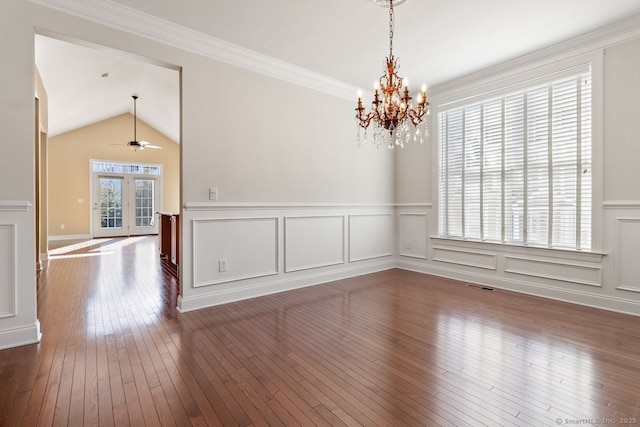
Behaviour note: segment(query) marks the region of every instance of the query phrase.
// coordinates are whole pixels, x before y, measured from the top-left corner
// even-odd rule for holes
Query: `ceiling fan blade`
[[[161,149],[163,148],[160,146],[153,145],[146,141],[139,141],[139,145],[142,147],[146,148]]]

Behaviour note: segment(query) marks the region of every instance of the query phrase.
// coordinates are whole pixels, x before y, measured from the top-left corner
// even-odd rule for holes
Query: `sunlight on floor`
[[[138,237],[121,238],[113,238],[93,239],[65,246],[55,249],[49,250],[49,256],[51,260],[58,259],[88,257],[110,255],[115,254],[117,250],[138,243],[147,236],[136,236]],[[71,253],[81,251],[81,253],[73,254]],[[94,246],[98,246],[96,248],[88,249]]]

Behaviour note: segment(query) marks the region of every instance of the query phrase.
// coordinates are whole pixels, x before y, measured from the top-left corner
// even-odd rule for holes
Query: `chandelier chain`
[[[393,0],[389,0],[390,4],[389,13],[389,39],[390,37],[389,57],[393,57],[393,39],[395,24],[394,13],[393,4]]]

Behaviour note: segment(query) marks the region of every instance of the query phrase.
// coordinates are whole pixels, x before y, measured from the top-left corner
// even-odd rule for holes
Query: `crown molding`
[[[110,0],[28,0],[32,3],[123,31],[232,65],[348,100],[353,100],[357,87],[312,71],[268,56],[191,29],[114,2]]]
[[[529,53],[442,83],[430,87],[431,99],[439,98],[472,86],[498,80],[511,73],[517,73],[524,68],[533,66],[538,67],[554,63],[560,60],[591,53],[600,50],[640,37],[640,13],[633,16],[570,39],[556,43],[547,47],[539,49]]]

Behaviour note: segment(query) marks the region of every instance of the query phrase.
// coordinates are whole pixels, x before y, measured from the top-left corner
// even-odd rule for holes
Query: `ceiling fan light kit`
[[[401,147],[412,140],[423,143],[428,135],[428,129],[426,117],[430,114],[430,106],[426,99],[426,84],[422,85],[421,91],[417,97],[417,104],[414,108],[409,92],[407,79],[398,75],[398,59],[393,56],[393,37],[395,26],[394,7],[405,2],[407,0],[371,0],[374,4],[389,8],[389,56],[384,60],[383,74],[376,83],[374,97],[371,107],[368,112],[363,105],[362,94],[358,93],[358,102],[356,110],[357,136],[358,146],[369,141],[367,131],[371,124],[373,128],[373,142],[378,148],[385,143],[391,150],[397,146]]]

